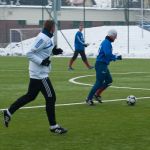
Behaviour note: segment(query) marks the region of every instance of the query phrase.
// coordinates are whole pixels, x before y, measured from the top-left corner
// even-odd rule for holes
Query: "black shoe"
[[[49,130],[53,133],[60,134],[64,134],[68,132],[68,130],[64,128],[63,128],[60,126],[57,127],[53,129],[51,129]]]
[[[95,102],[96,101],[100,103],[104,103],[102,101],[102,97],[100,96],[94,95]]]
[[[69,66],[68,71],[74,71],[74,70],[71,66],[70,68]]]
[[[94,66],[91,66],[88,68],[89,70],[94,69]]]
[[[90,106],[94,106],[94,102],[91,100],[86,100],[86,103]]]
[[[7,110],[4,110],[3,113],[3,119],[5,127],[7,127],[8,129],[9,123],[11,121],[11,117],[10,116],[7,112]]]

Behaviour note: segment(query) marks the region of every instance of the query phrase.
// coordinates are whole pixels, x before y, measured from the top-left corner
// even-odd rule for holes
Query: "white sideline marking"
[[[146,88],[137,88],[127,87],[123,87],[111,86],[111,88],[114,88],[119,89],[117,88],[122,89],[126,89],[133,90],[137,90],[150,91],[150,89]]]
[[[94,85],[90,84],[89,84],[75,81],[75,80],[87,77],[94,76],[96,75],[83,75],[85,76],[80,76],[70,79],[69,82],[79,85],[92,86]],[[109,87],[114,88],[119,89],[117,88],[122,89],[137,90],[150,91],[150,89],[148,88],[141,88],[127,87],[121,87],[115,86],[111,86]],[[150,74],[150,72],[128,72],[126,73],[111,73],[114,74],[122,75],[133,74]]]
[[[70,79],[69,82],[79,85],[94,86],[91,84],[89,84],[77,82],[75,80],[77,79],[86,77],[91,76],[96,76],[94,75],[83,75],[85,76],[81,76]],[[56,107],[63,106],[67,106],[82,105],[86,103],[84,102],[79,102],[81,103],[76,103],[60,104],[56,104]],[[125,74],[123,75],[130,74],[150,74],[150,72],[129,72],[125,73],[112,73],[114,74],[118,74],[122,75]],[[111,88],[117,88],[128,89],[143,90],[150,90],[150,89],[144,88],[137,88],[127,87],[123,87],[111,86]],[[45,106],[46,105],[43,105],[39,106],[32,106],[19,108],[22,109],[29,109],[44,108]],[[107,100],[103,101],[104,103],[111,102],[124,101],[127,99],[115,99],[113,100]],[[137,100],[144,99],[150,99],[150,97],[141,97],[137,98]],[[0,109],[0,111],[6,110],[6,108],[4,109]]]
[[[87,104],[84,102],[78,102],[80,103],[75,103],[61,104],[56,104],[56,107],[65,106],[69,106],[80,105]],[[45,108],[45,105],[40,105],[42,106],[32,106],[19,108],[23,110],[24,109],[32,109],[41,108]],[[124,101],[127,99],[125,98],[123,99],[118,99],[108,100],[104,100],[103,103],[113,102]],[[150,99],[150,97],[141,97],[137,98],[137,100],[148,99]],[[4,109],[0,109],[0,111],[6,110],[6,108]]]

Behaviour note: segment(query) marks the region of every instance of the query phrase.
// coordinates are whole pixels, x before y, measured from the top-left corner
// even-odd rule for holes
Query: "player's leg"
[[[41,84],[39,80],[34,79],[30,79],[29,87],[28,88],[28,92],[23,96],[17,99],[9,108],[9,109],[3,111],[4,117],[4,123],[7,128],[8,126],[8,125],[11,119],[11,117],[15,112],[17,110],[28,103],[34,100],[38,94],[39,93]]]
[[[88,61],[86,56],[85,51],[81,51],[78,53],[80,53],[82,60],[88,69],[93,69],[94,67],[90,65]]]
[[[102,88],[97,90],[95,94],[95,96],[101,96],[101,95],[103,92],[107,87],[106,88],[102,87]]]
[[[93,105],[94,103],[93,102],[93,98],[97,90],[103,87],[103,84],[105,80],[106,75],[106,71],[107,67],[105,64],[100,63],[96,63],[96,67],[95,65],[96,71],[96,81],[89,94],[86,101],[89,105]]]
[[[97,96],[101,96],[102,92],[108,88],[108,87],[112,85],[113,79],[112,81],[112,77],[108,68],[106,76],[105,81],[102,88],[97,90],[95,94]]]
[[[89,105],[93,105],[94,104],[93,99],[94,95],[97,90],[103,86],[103,80],[104,82],[103,76],[101,80],[96,79],[96,81],[89,94],[86,101]]]
[[[94,97],[95,100],[100,103],[104,103],[102,101],[102,96],[101,95],[106,88],[102,87],[103,88],[98,89],[95,94]]]
[[[42,82],[42,86],[41,91],[44,97],[45,97],[46,103],[46,111],[49,122],[49,123],[51,126],[56,125],[55,109],[56,95],[52,85],[50,81],[50,79],[49,81],[46,77],[46,79],[43,79]]]
[[[58,134],[62,134],[67,132],[67,130],[63,128],[56,123],[55,108],[56,96],[55,92],[50,80],[48,79],[50,78],[46,78],[42,80],[42,86],[41,91],[44,97],[45,97],[46,103],[46,111],[50,127],[51,132],[58,133]]]
[[[104,84],[103,82],[103,87],[97,90],[94,96],[95,100],[101,103],[102,103],[102,99],[101,95],[110,85],[111,87],[112,81],[113,83],[112,77],[110,73],[109,69],[107,69],[107,73],[106,76]]]
[[[77,58],[79,53],[78,51],[75,51],[72,58],[70,59],[69,66],[68,70],[74,70],[72,67],[72,66],[74,62]]]
[[[40,90],[41,83],[40,80],[34,79],[30,79],[29,87],[28,88],[28,92],[23,96],[18,99],[12,104],[8,110],[12,115],[14,112],[28,103],[34,100],[37,96]]]

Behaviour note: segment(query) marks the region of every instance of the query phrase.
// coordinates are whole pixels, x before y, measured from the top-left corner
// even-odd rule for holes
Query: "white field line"
[[[80,103],[75,103],[61,104],[56,104],[56,107],[65,106],[69,106],[82,105],[87,103],[84,102],[78,102]],[[45,108],[45,105],[40,105],[42,106],[32,106],[19,108],[23,110],[24,109],[32,109],[41,108]],[[123,99],[118,99],[108,100],[104,100],[103,103],[113,102],[124,101],[127,99],[125,98]],[[139,100],[150,99],[150,97],[141,97],[137,98],[137,100]],[[0,111],[6,110],[6,108],[2,109],[0,109]]]
[[[79,85],[90,86],[94,86],[91,84],[89,84],[75,81],[78,79],[84,78],[92,76],[96,76],[94,75],[83,75],[85,76],[80,76],[70,79],[69,82]],[[141,88],[127,87],[112,86],[111,87],[111,88],[122,89],[137,90],[150,91],[150,89],[148,88]],[[150,74],[150,72],[128,72],[126,73],[111,73],[114,74],[122,75],[137,74]]]
[[[86,76],[81,76],[70,79],[69,82],[80,85],[92,86],[92,84],[88,84],[77,82],[74,80],[90,76],[96,76],[94,75],[84,75]],[[84,102],[79,102],[81,103],[76,103],[60,104],[56,104],[56,107],[63,106],[67,106],[82,105],[86,103]],[[122,87],[112,86],[112,88],[118,88],[129,89],[144,90],[150,90],[150,89],[142,88],[138,88],[126,87]],[[115,74],[147,74],[147,73],[149,74],[150,72],[128,72],[126,73],[112,73]],[[19,108],[22,109],[31,109],[42,108],[46,106],[44,105],[40,105],[42,106],[32,106]],[[103,101],[104,103],[111,102],[124,101],[127,99],[115,99],[113,100],[105,100]],[[141,97],[137,98],[138,100],[143,99],[150,99],[150,97]],[[6,110],[6,108],[4,109],[0,109],[0,111]]]

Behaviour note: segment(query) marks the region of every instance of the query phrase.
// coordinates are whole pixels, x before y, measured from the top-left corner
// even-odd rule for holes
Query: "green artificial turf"
[[[20,110],[16,112],[12,118],[12,121],[8,129],[3,127],[2,123],[0,125],[0,150],[150,150],[150,99],[145,100],[143,99],[138,101],[134,107],[128,106],[125,101],[110,102],[96,105],[97,106],[92,107],[85,105],[61,106],[57,107],[56,110],[58,123],[67,128],[70,131],[65,135],[55,135],[49,132],[49,127],[44,108]],[[67,65],[70,58],[52,58],[52,71],[50,74],[50,79],[51,79],[57,94],[57,104],[75,103],[84,101],[91,87],[90,86],[78,85],[68,82],[69,79],[79,76],[96,74],[94,70],[88,70],[82,63],[81,59],[78,59],[74,66],[75,70],[71,72],[67,71]],[[22,96],[27,91],[29,78],[28,75],[28,60],[23,57],[0,57],[0,109],[6,108],[20,96]],[[137,60],[128,59],[116,62],[111,64],[110,69],[112,73],[142,72],[144,73],[120,74],[113,74],[114,86],[122,87],[145,88],[150,89],[150,60]],[[150,97],[150,90],[138,90],[109,88],[103,95],[104,100],[124,99],[129,95],[134,95],[137,97]],[[45,101],[41,94],[34,101],[26,106],[37,106],[44,105]],[[78,82],[93,84],[95,81],[95,76],[87,77],[76,80]],[[94,65],[94,59],[88,59]],[[2,116],[0,120],[2,122]]]

